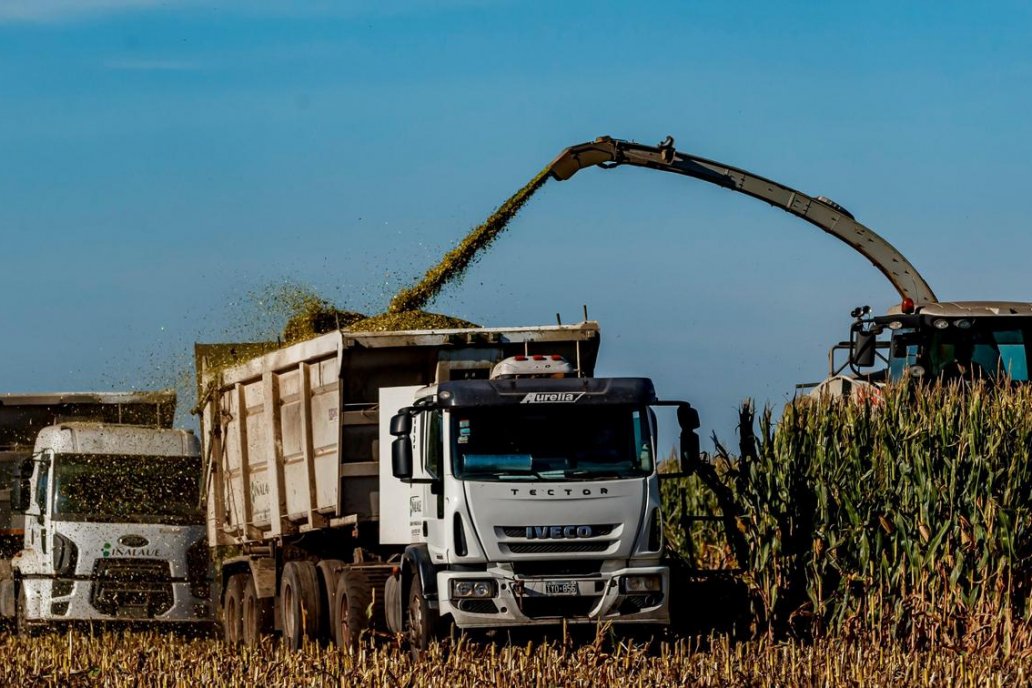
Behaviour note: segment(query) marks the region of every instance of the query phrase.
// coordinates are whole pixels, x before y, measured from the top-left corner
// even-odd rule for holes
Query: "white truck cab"
[[[31,456],[23,460],[12,490],[13,507],[24,513],[24,545],[11,562],[13,585],[4,586],[4,611],[15,614],[20,629],[60,622],[117,620],[204,626],[211,618],[209,563],[203,516],[199,500],[200,453],[198,439],[188,430],[88,422],[65,422],[40,429]]]
[[[424,387],[381,389],[381,544],[405,545],[409,569],[416,572],[396,597],[406,607],[410,632],[416,631],[413,609],[425,605],[426,631],[431,632],[436,618],[448,618],[462,629],[571,623],[668,624],[669,620],[670,573],[663,556],[661,501],[656,458],[654,405],[658,403],[651,380],[640,378],[499,378],[489,380],[467,380]],[[697,447],[697,416],[687,404],[674,402],[688,410],[684,441]],[[401,609],[387,610],[400,631]]]

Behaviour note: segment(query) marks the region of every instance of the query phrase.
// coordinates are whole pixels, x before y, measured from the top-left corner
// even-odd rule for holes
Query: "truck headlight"
[[[496,592],[495,582],[490,580],[451,580],[451,598],[491,598],[495,596]]]
[[[660,575],[642,575],[626,576],[621,579],[621,592],[626,593],[645,593],[661,591],[662,585],[662,579]]]
[[[54,570],[57,575],[73,575],[77,566],[78,548],[74,542],[60,533],[54,533],[53,540],[53,564]]]

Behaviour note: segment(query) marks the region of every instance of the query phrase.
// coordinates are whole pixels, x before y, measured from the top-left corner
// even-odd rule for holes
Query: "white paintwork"
[[[50,451],[54,453],[115,454],[150,456],[198,456],[200,451],[199,441],[191,431],[179,429],[159,429],[125,425],[67,422],[41,429],[37,437],[34,452]]]
[[[405,545],[422,540],[421,523],[412,517],[413,499],[418,499],[412,485],[406,484],[395,478],[392,471],[392,443],[394,439],[389,432],[391,418],[402,408],[412,405],[421,386],[406,386],[408,387],[380,388],[379,446],[380,454],[379,470],[380,486],[379,498],[380,508],[380,543],[388,545]]]

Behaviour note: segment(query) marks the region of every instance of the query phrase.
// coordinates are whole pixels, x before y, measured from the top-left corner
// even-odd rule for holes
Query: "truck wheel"
[[[316,566],[319,579],[319,590],[321,617],[320,637],[331,641],[335,640],[336,617],[334,601],[335,592],[339,577],[338,573],[345,565],[343,561],[334,559],[322,559]]]
[[[249,579],[250,575],[237,573],[230,576],[227,582],[223,597],[223,630],[225,643],[236,645],[241,642],[242,610],[242,600],[245,577]]]
[[[406,618],[406,633],[411,649],[417,652],[425,650],[429,647],[430,642],[436,638],[438,623],[438,612],[431,610],[424,594],[421,578],[417,571],[413,576],[410,584]]]
[[[289,649],[299,649],[306,640],[317,641],[320,624],[319,586],[316,568],[310,561],[291,561],[284,566],[280,590],[280,599],[284,641]]]
[[[404,614],[402,594],[402,583],[400,575],[394,574],[387,579],[384,586],[384,608],[386,624],[391,633],[397,635],[404,633]]]
[[[372,590],[366,575],[359,569],[345,567],[338,572],[333,605],[335,622],[334,639],[339,648],[349,648],[358,642],[362,633],[368,626],[369,608],[372,603]]]
[[[273,598],[258,598],[252,576],[248,575],[244,584],[241,605],[240,642],[247,646],[254,646],[258,644],[265,633],[270,629],[273,612]]]
[[[18,585],[19,589],[15,621],[15,630],[17,635],[22,636],[30,636],[34,635],[35,628],[27,622],[27,597],[23,585]]]

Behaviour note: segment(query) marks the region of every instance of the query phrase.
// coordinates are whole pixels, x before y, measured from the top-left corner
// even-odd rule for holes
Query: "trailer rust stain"
[[[417,311],[433,300],[447,284],[460,278],[479,254],[491,244],[527,202],[547,181],[551,166],[544,169],[499,207],[487,220],[470,231],[458,245],[444,256],[438,264],[428,270],[420,281],[412,287],[404,289],[394,296],[387,310],[388,315]]]

